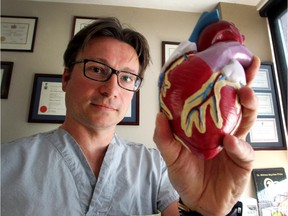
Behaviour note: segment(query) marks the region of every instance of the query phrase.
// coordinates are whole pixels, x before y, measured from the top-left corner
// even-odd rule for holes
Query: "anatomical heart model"
[[[241,86],[246,84],[245,70],[251,63],[253,54],[244,46],[244,38],[234,24],[219,19],[218,10],[207,13],[203,13],[195,27],[188,41],[182,42],[164,65],[159,79],[160,99],[161,111],[165,113],[170,122],[175,138],[188,148],[199,157],[205,159],[209,159],[215,156],[220,152],[223,139],[226,134],[233,133],[241,119],[241,106],[238,100],[237,91]]]

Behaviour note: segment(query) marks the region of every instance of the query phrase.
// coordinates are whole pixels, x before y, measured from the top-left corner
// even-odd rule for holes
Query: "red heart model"
[[[167,116],[170,122],[175,138],[183,144],[200,158],[207,159],[213,158],[221,151],[223,139],[226,134],[232,133],[236,129],[242,114],[241,107],[237,95],[237,91],[241,86],[240,81],[232,81],[223,73],[224,67],[234,61],[239,62],[244,69],[250,65],[252,58],[252,54],[243,44],[244,38],[233,24],[225,21],[219,21],[209,25],[201,32],[197,45],[199,52],[195,53],[191,52],[185,53],[178,58],[168,66],[161,76],[160,93],[160,103],[161,109]]]

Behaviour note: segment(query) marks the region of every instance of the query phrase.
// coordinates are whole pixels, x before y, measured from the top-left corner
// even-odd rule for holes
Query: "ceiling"
[[[105,5],[116,6],[135,7],[140,8],[159,9],[163,10],[182,11],[188,12],[201,13],[205,11],[209,11],[215,8],[218,3],[221,2],[240,4],[254,6],[258,9],[268,0],[220,0],[222,1],[216,0],[159,0],[32,0],[32,1],[55,2],[71,3],[92,4]]]

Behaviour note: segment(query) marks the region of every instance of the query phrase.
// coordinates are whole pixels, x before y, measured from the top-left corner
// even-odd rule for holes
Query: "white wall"
[[[181,41],[188,38],[200,14],[143,9],[77,4],[53,3],[45,3],[25,1],[9,0],[2,0],[1,5],[1,15],[27,16],[33,16],[38,17],[38,24],[34,50],[32,53],[26,52],[2,52],[1,61],[14,61],[14,66],[8,99],[1,99],[1,142],[6,142],[16,138],[33,134],[38,132],[50,130],[60,125],[58,124],[27,123],[34,75],[36,73],[62,74],[63,68],[62,56],[68,42],[71,37],[73,16],[87,16],[91,17],[104,16],[115,16],[119,18],[121,22],[128,23],[143,34],[147,38],[151,49],[152,63],[146,72],[144,85],[140,92],[140,126],[118,126],[117,133],[130,140],[140,142],[150,147],[155,147],[152,138],[153,134],[155,117],[158,110],[158,92],[157,85],[158,77],[161,67],[161,41]],[[252,52],[261,57],[263,61],[271,61],[271,50],[267,44],[269,44],[266,22],[264,19],[259,17],[254,7],[247,7],[249,12],[248,15],[242,12],[247,9],[236,5],[228,5],[224,4],[222,14],[225,19],[234,21],[237,26],[240,25],[240,30],[246,35],[247,41],[247,45]],[[281,166],[287,169],[288,157],[287,151],[257,151],[256,156],[255,167],[277,167]],[[245,194],[255,197],[254,187],[251,180]],[[257,32],[261,29],[261,34],[256,35],[253,26],[257,26]],[[241,25],[241,19],[246,19],[245,25]],[[237,12],[230,14],[233,8]],[[251,21],[247,22],[248,17]],[[241,13],[238,11],[241,7]],[[262,43],[266,44],[264,47]]]

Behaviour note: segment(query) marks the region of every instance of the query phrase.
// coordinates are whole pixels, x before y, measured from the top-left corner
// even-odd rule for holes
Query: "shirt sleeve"
[[[167,168],[165,163],[162,157],[161,158],[161,169],[162,173],[160,181],[160,185],[159,189],[158,198],[159,198],[157,202],[158,204],[159,211],[161,211],[161,212],[166,208],[173,202],[179,200],[179,196],[175,189],[173,187],[169,179],[168,174]]]

